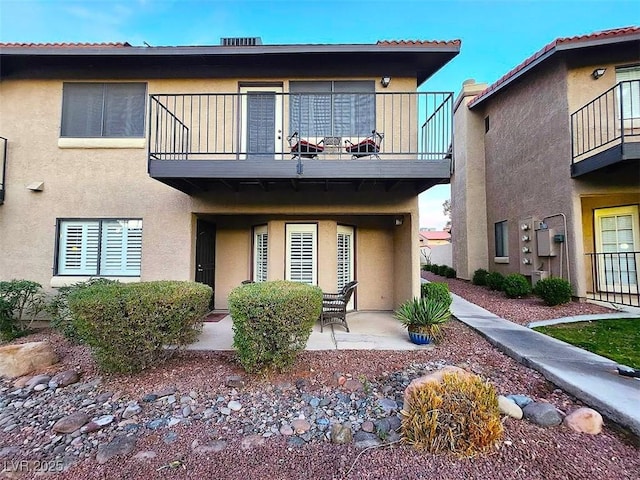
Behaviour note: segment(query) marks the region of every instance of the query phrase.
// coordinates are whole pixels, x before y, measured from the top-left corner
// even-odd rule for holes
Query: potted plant
[[[424,297],[426,298],[415,298],[406,302],[400,306],[394,315],[407,329],[412,342],[419,345],[427,344],[440,338],[442,334],[441,326],[450,319],[451,313],[448,304],[433,298]]]

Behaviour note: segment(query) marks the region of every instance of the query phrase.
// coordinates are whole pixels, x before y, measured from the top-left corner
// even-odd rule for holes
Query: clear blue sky
[[[220,37],[245,36],[260,36],[265,44],[284,43],[370,43],[380,39],[462,40],[461,54],[425,84],[424,90],[459,91],[462,82],[468,78],[491,83],[536,51],[555,38],[589,33],[605,29],[640,24],[640,0],[515,0],[491,1],[469,0],[368,0],[296,0],[219,0],[197,1],[171,0],[0,0],[0,42],[95,42],[126,41],[134,45],[142,45],[144,40],[152,45],[218,44]],[[449,195],[449,186],[438,186],[421,195],[421,225],[440,228],[444,225],[441,204]]]

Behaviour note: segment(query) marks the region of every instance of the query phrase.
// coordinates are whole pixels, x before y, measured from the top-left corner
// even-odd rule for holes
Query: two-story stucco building
[[[126,44],[0,44],[0,132],[5,148],[0,167],[0,279],[27,278],[52,288],[93,277],[106,277],[129,281],[170,279],[202,281],[214,287],[213,308],[226,310],[228,292],[247,278],[256,281],[286,279],[320,285],[323,290],[334,291],[352,279],[359,280],[354,307],[360,310],[390,310],[408,298],[419,295],[418,194],[436,184],[450,181],[453,94],[421,92],[417,89],[459,52],[460,41],[381,41],[374,44],[342,45],[263,45],[259,38],[225,39],[218,46],[136,47]]]
[[[469,278],[478,267],[507,274],[519,272],[536,280],[550,275],[570,280],[575,296],[637,305],[639,300],[640,232],[639,223],[640,185],[640,27],[626,27],[575,37],[554,40],[490,86],[467,80],[454,106],[455,162],[452,178],[452,233],[454,266],[461,278]]]

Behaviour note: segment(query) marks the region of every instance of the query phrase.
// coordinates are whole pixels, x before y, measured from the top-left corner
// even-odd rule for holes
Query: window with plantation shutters
[[[256,282],[263,282],[267,281],[268,248],[268,238],[267,225],[254,228],[254,265],[253,280]]]
[[[337,230],[337,291],[339,291],[348,283],[354,280],[354,231],[353,227],[338,225]],[[349,309],[353,309],[353,295],[347,307]]]
[[[616,80],[618,83],[622,82],[620,86],[620,94],[622,98],[618,100],[619,106],[618,108],[622,108],[622,116],[625,121],[625,128],[633,127],[638,128],[637,120],[640,119],[640,66],[632,66],[630,67],[624,67],[616,68]],[[633,123],[626,121],[635,120]]]
[[[60,222],[59,230],[58,275],[100,276],[139,276],[141,268],[142,234],[142,220],[118,219],[116,220],[64,220]]]
[[[286,227],[287,251],[286,258],[286,280],[315,285],[317,284],[317,225],[313,224],[288,224]]]
[[[63,87],[63,98],[61,132],[61,137],[82,138],[108,137],[113,138],[139,138],[144,137],[144,122],[146,87],[145,83],[65,83]]]

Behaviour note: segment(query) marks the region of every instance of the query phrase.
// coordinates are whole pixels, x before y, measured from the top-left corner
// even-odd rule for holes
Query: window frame
[[[59,139],[108,139],[112,140],[135,139],[146,139],[147,120],[148,82],[63,82],[61,103]],[[65,102],[70,94],[65,88],[74,85],[87,85],[102,86],[102,105],[100,114],[101,116],[101,134],[98,136],[86,136],[74,134],[66,134],[65,130]],[[140,135],[120,135],[114,136],[105,134],[106,126],[106,110],[107,88],[112,85],[134,85],[143,87],[142,98],[142,109],[141,116]]]
[[[264,224],[260,225],[252,226],[252,280],[258,283],[268,281],[268,270],[269,272],[268,263],[269,257],[268,253],[269,247],[269,233],[268,224]],[[258,249],[259,247],[258,236],[263,234],[266,235],[266,250],[264,272],[265,276],[264,280],[258,279]]]
[[[56,230],[54,260],[53,270],[55,277],[75,277],[126,278],[138,278],[141,276],[143,255],[142,250],[142,237],[144,229],[144,223],[142,217],[134,217],[126,218],[118,217],[80,218],[66,217],[56,219]],[[111,221],[138,221],[143,222],[141,228],[140,263],[140,271],[136,274],[125,275],[108,273],[104,274],[100,274],[102,259],[103,223]],[[82,223],[94,222],[98,222],[98,250],[96,264],[96,273],[60,273],[61,266],[62,230],[64,222],[84,222]]]
[[[509,254],[509,234],[508,223],[507,219],[502,221],[494,223],[494,251],[496,259],[506,259],[508,262]],[[505,263],[497,260],[500,263]]]

